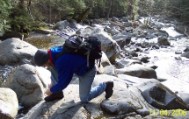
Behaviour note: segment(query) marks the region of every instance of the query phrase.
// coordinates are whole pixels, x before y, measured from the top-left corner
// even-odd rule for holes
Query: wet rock
[[[185,52],[189,52],[189,46],[185,48],[184,51]]]
[[[144,63],[148,63],[150,58],[146,56],[147,57],[144,57],[140,58],[140,61]]]
[[[134,51],[133,51],[129,53],[131,54],[130,55],[133,57],[138,57],[138,53]]]
[[[189,58],[189,51],[188,51],[186,52],[185,52],[182,54],[180,55],[183,57]]]
[[[121,48],[122,48],[126,45],[128,45],[131,41],[131,37],[128,35],[114,35],[112,38],[118,43]]]
[[[26,63],[31,63],[32,58],[37,50],[37,48],[33,46],[28,43],[17,38],[12,38],[8,39],[4,41],[0,44],[0,64],[5,65],[5,64],[9,64]]]
[[[77,29],[76,21],[72,20],[71,21],[65,20],[63,21],[57,22],[54,27],[54,29],[62,30],[67,28],[68,27],[75,29]]]
[[[122,68],[123,68],[128,65],[129,65],[131,61],[124,59],[120,59],[118,60],[117,60],[115,64],[114,64],[116,68],[119,68],[117,69]]]
[[[159,37],[158,40],[158,44],[164,46],[170,46],[170,43],[166,37]]]
[[[8,88],[0,88],[0,118],[3,119],[11,119],[15,118],[18,112],[18,101],[16,93],[12,90]]]
[[[174,54],[182,54],[182,51],[178,50],[174,52],[176,53]]]

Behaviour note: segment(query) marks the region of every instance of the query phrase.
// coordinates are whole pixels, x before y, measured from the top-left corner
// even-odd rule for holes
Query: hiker
[[[109,81],[101,83],[97,86],[93,87],[91,87],[93,81],[96,73],[95,62],[94,60],[90,61],[90,65],[88,67],[88,57],[77,54],[71,53],[65,53],[61,54],[61,52],[63,52],[65,48],[64,46],[55,46],[57,47],[53,47],[48,50],[44,50],[40,49],[35,53],[34,58],[33,58],[36,65],[41,66],[46,66],[51,70],[52,78],[51,76],[52,81],[54,84],[45,92],[47,96],[43,99],[46,101],[51,101],[59,99],[63,99],[64,95],[62,91],[63,90],[67,87],[71,80],[74,74],[79,77],[79,94],[81,102],[88,102],[92,99],[98,96],[104,92],[106,93],[105,98],[107,99],[111,97],[113,93],[113,82]],[[89,39],[98,39],[95,37],[89,37]]]

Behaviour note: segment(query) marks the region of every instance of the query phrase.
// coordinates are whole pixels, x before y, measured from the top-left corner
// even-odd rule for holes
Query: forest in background
[[[150,16],[159,15],[176,18],[184,23],[189,24],[189,0],[0,0],[0,36],[4,34],[5,32],[9,31],[13,31],[21,33],[26,33],[42,26],[46,26],[46,23],[55,23],[58,21],[66,19],[74,19],[79,22],[81,22],[86,19],[95,19],[102,18],[121,17],[125,16],[131,20],[136,20],[140,16]]]

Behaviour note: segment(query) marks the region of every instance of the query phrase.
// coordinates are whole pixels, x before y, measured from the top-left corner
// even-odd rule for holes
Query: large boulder
[[[116,69],[116,72],[119,74],[125,74],[138,77],[141,78],[157,78],[155,70],[149,67],[143,66],[144,65],[135,64],[133,65],[119,69]]]
[[[25,106],[32,106],[36,104],[44,98],[44,92],[48,87],[51,83],[50,74],[50,72],[44,69],[40,69],[31,65],[27,64],[23,65],[22,65],[16,68],[12,75],[11,75],[4,85],[7,87],[9,87],[15,91],[18,97],[20,103]]]
[[[119,46],[115,40],[113,40],[111,36],[106,32],[105,32],[103,28],[89,27],[85,27],[87,28],[82,28],[75,33],[82,35],[83,36],[94,36],[98,38],[101,42],[102,51],[104,51],[109,59],[110,59],[111,62],[114,62],[116,57],[118,56],[121,50],[120,46]]]
[[[155,109],[147,103],[144,99],[140,92],[136,87],[124,88],[121,89],[114,87],[114,92],[111,98],[108,99],[110,100],[104,100],[101,104],[101,106],[102,110],[109,114],[122,115],[127,114],[132,112],[136,112],[136,113],[141,115],[144,116],[149,114],[149,110]],[[114,82],[115,85],[118,82]]]
[[[126,114],[133,112],[135,112],[143,116],[148,115],[150,113],[149,110],[155,109],[147,103],[143,98],[138,89],[133,87],[132,89],[122,90],[117,90],[113,91],[115,92],[113,96],[108,100],[103,101],[101,104],[101,106],[102,110],[109,114],[123,115]]]
[[[170,42],[168,41],[167,37],[159,37],[158,40],[158,44],[162,46],[170,46]]]
[[[112,65],[107,56],[103,51],[102,53],[102,57],[99,65],[97,62],[97,67],[96,65],[97,71],[98,73],[103,74],[116,75],[114,66]]]
[[[78,34],[82,36],[86,37],[93,33],[94,28],[89,26],[87,26],[89,27],[81,28],[75,32],[77,33],[75,34]]]
[[[116,57],[118,56],[121,51],[121,48],[120,47],[115,40],[113,40],[111,36],[107,35],[109,34],[105,32],[101,29],[97,29],[90,35],[97,37],[102,43],[102,50],[104,51],[111,62],[115,62]]]
[[[98,105],[94,103],[81,104],[79,98],[79,86],[74,84],[70,84],[64,91],[64,98],[60,100],[57,101],[47,102],[42,101],[32,108],[23,118],[24,119],[42,119],[40,118],[47,119],[78,119],[95,118],[99,118],[102,114]],[[100,100],[96,101],[99,103]]]
[[[167,80],[163,82],[162,83],[162,84],[169,88],[169,89],[180,97],[185,103],[189,105],[189,92],[188,88],[189,82],[183,80],[175,79],[172,78]]]
[[[114,84],[114,88],[118,90],[127,89],[127,84],[123,81],[118,78],[118,77],[105,74],[98,74],[100,75],[96,75],[94,81],[93,82],[93,86],[97,86],[98,84],[104,82],[111,81],[118,82]]]
[[[11,119],[15,118],[18,112],[18,101],[16,93],[12,90],[8,88],[0,88],[0,118],[3,119]]]
[[[131,38],[132,34],[130,33],[125,34],[127,35],[123,34],[118,34],[113,36],[113,39],[118,43],[121,48],[124,48],[124,46],[129,44],[131,42]]]
[[[77,29],[77,26],[76,21],[72,20],[68,21],[69,20],[63,20],[65,21],[60,21],[55,24],[54,29],[57,29],[61,31],[62,30],[68,28],[68,27],[73,29]]]
[[[143,96],[148,103],[155,107],[159,109],[189,109],[189,108],[185,102],[173,92],[168,88],[159,82],[157,81],[150,81],[139,85],[138,87],[142,93]]]
[[[30,63],[32,58],[37,50],[37,48],[33,46],[28,43],[17,38],[11,38],[6,40],[5,40],[1,43],[0,44],[0,64],[3,65],[8,64],[25,63]]]
[[[189,51],[188,51],[186,52],[185,52],[182,54],[181,55],[182,57],[189,58]]]
[[[118,74],[117,77],[123,82],[124,82],[129,86],[136,86],[142,84],[146,82],[153,81],[157,81],[157,79],[142,78],[137,78],[139,77],[132,76],[125,74]]]

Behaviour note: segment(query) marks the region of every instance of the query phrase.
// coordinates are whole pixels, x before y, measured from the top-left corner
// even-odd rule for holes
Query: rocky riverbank
[[[187,119],[189,116],[189,92],[188,88],[189,84],[189,78],[188,70],[189,61],[188,38],[175,30],[175,23],[172,21],[163,20],[156,17],[154,18],[142,18],[137,21],[130,21],[125,18],[113,18],[108,21],[101,19],[93,20],[91,25],[82,25],[75,22],[62,21],[56,24],[53,30],[47,30],[42,33],[35,33],[27,38],[23,41],[19,39],[13,38],[5,40],[0,43],[0,62],[1,86],[0,91],[5,91],[9,89],[16,94],[18,100],[5,100],[10,97],[1,96],[0,101],[3,106],[0,106],[0,117],[23,119],[52,119],[56,118],[75,119],[97,119],[101,118],[120,119],[126,119],[135,118],[139,119],[146,118],[146,119],[153,118],[163,118],[167,119],[172,118],[179,118]],[[78,79],[74,77],[72,83],[64,90],[65,98],[61,100],[47,103],[43,101],[44,96],[44,92],[49,84],[51,83],[50,76],[50,72],[44,68],[33,66],[32,57],[38,48],[49,48],[50,46],[62,44],[67,36],[76,33],[84,36],[91,35],[98,37],[102,42],[103,55],[100,67],[94,81],[93,86],[103,81],[112,80],[115,84],[113,96],[109,100],[105,100],[104,94],[86,104],[81,104],[79,100],[78,91]],[[18,113],[18,104],[25,108],[30,108],[27,114]]]

